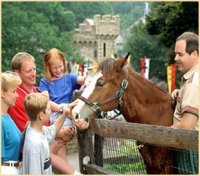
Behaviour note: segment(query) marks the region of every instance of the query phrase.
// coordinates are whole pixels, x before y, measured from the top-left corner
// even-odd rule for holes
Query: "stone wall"
[[[109,58],[114,54],[115,48],[114,49],[115,44],[115,40],[118,36],[120,33],[120,18],[117,14],[116,16],[106,15],[100,16],[102,15],[96,15],[91,19],[85,19],[84,23],[79,24],[79,28],[75,29],[73,39],[74,45],[79,49],[81,54],[86,57],[93,63],[98,63],[104,59]]]

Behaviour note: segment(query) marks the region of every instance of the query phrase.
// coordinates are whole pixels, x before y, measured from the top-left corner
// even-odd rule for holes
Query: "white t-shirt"
[[[25,137],[23,152],[22,169],[22,174],[52,174],[52,168],[50,154],[49,144],[51,144],[54,140],[56,132],[55,126],[53,125],[52,125],[48,127],[44,126],[43,129],[43,134],[39,133],[34,129],[29,126],[27,127]]]

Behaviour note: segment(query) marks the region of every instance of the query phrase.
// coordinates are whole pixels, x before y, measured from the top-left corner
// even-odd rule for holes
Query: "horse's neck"
[[[126,93],[124,97],[126,104],[124,108],[124,115],[127,120],[128,121],[140,123],[150,124],[165,125],[169,126],[172,122],[172,117],[173,111],[171,107],[170,101],[170,97],[165,92],[161,90],[157,87],[135,73],[131,73],[130,75],[129,73],[129,81],[128,79],[129,84]]]

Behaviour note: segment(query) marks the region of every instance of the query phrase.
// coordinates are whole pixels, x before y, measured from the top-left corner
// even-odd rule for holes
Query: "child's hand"
[[[49,94],[48,91],[42,91],[44,92],[40,92],[45,95],[49,98]]]
[[[74,122],[77,127],[82,130],[89,128],[89,122],[87,122],[83,119],[74,119]]]
[[[68,104],[68,106],[71,110],[74,106],[76,106],[78,102],[78,99],[77,99],[72,102]]]
[[[84,81],[83,87],[87,87],[91,82],[92,81],[92,77],[88,75],[88,77],[87,75]]]
[[[178,95],[180,90],[179,89],[175,89],[171,94],[171,98],[173,99],[177,99]]]
[[[72,102],[65,107],[63,109],[63,114],[65,114],[67,116],[71,116],[71,111],[73,107],[77,105],[78,101],[79,100],[76,100]]]
[[[80,84],[82,85],[80,89],[81,90],[88,86],[92,81],[92,77],[88,75],[86,76],[79,76],[78,80],[79,78],[80,80]]]

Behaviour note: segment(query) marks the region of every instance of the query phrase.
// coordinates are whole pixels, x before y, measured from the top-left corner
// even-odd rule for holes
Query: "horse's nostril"
[[[85,122],[88,122],[90,120],[87,118],[83,120],[87,121]]]
[[[77,120],[79,117],[79,115],[77,113],[75,117]]]

